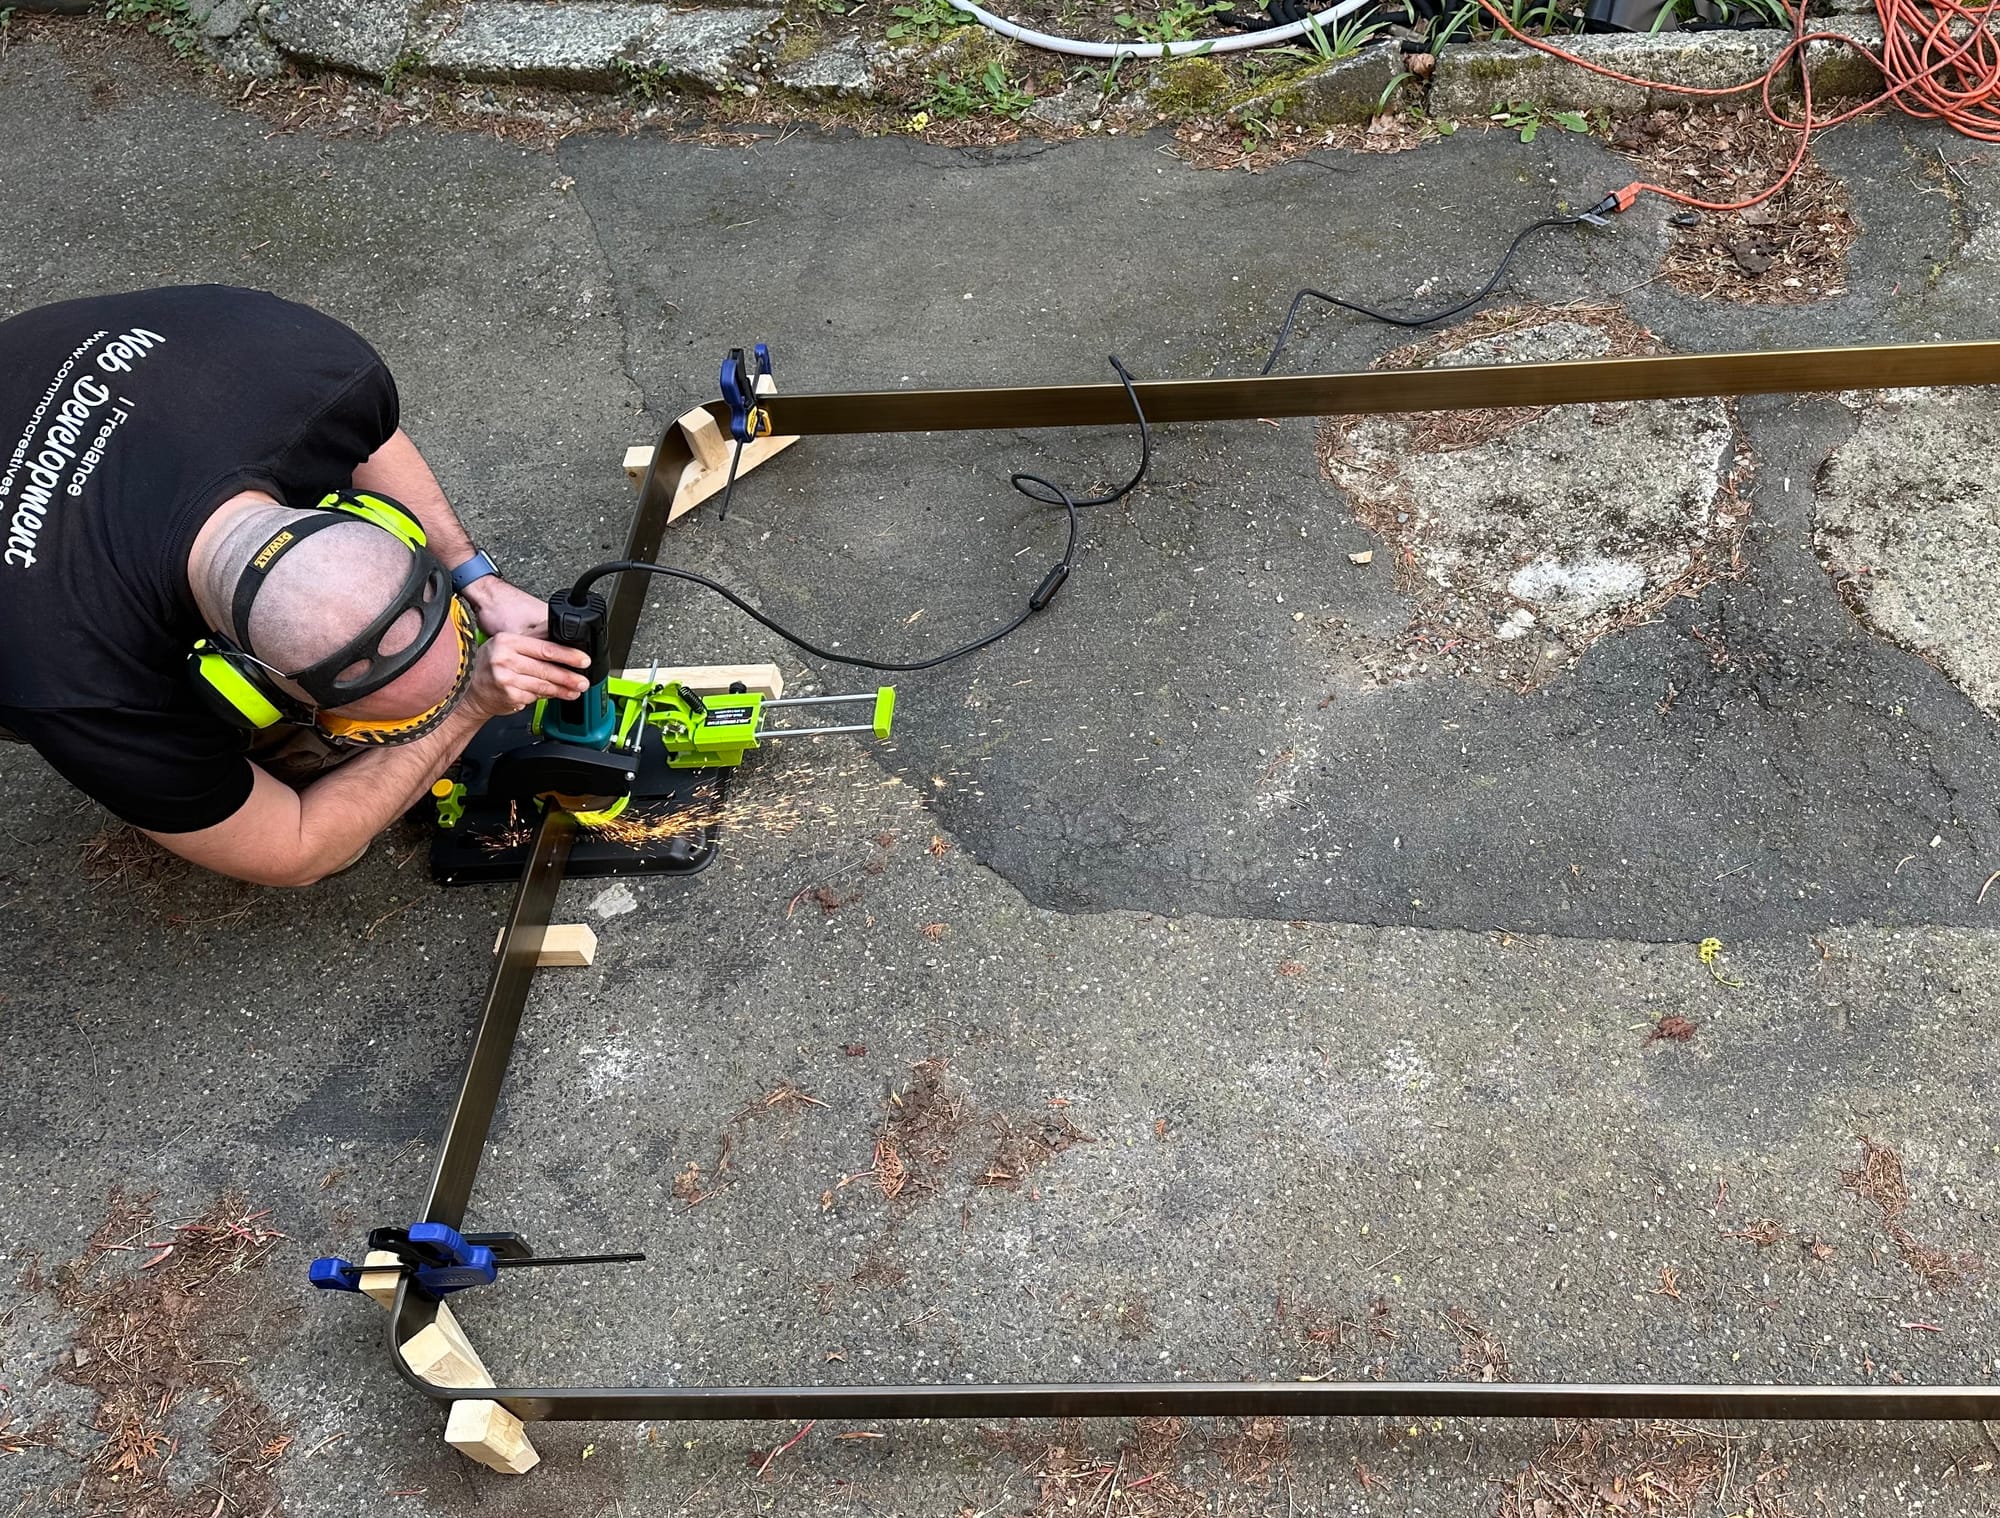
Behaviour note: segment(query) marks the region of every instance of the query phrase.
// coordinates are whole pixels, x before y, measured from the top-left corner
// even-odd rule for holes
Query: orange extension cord
[[[1797,146],[1786,169],[1769,187],[1746,199],[1726,203],[1706,201],[1651,182],[1637,181],[1609,195],[1597,210],[1625,212],[1643,192],[1703,211],[1733,211],[1751,208],[1779,193],[1802,166],[1811,136],[1891,101],[1914,118],[1943,120],[1963,135],[1985,142],[2000,142],[2000,43],[1988,26],[2000,11],[2000,0],[1970,7],[1951,0],[1875,0],[1885,41],[1879,56],[1854,39],[1838,33],[1805,31],[1805,0],[1781,0],[1793,22],[1793,36],[1760,77],[1729,87],[1694,87],[1646,79],[1611,69],[1520,31],[1493,0],[1479,0],[1494,23],[1523,44],[1604,77],[1652,90],[1695,97],[1726,98],[1758,90],[1766,117],[1780,127],[1797,133]],[[1859,49],[1882,70],[1887,87],[1877,96],[1830,117],[1814,114],[1810,76],[1801,64],[1802,110],[1795,120],[1773,104],[1772,91],[1783,70],[1814,41]]]

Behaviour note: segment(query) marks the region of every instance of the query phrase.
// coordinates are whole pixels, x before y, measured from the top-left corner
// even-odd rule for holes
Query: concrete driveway
[[[1080,569],[1047,613],[985,656],[901,682],[897,740],[771,750],[738,783],[762,803],[698,883],[571,884],[559,916],[596,926],[597,963],[539,980],[473,1218],[561,1250],[645,1248],[647,1265],[507,1279],[461,1312],[501,1380],[593,1383],[1282,1377],[1988,1382],[1997,1362],[1994,1082],[2000,651],[1986,608],[2000,551],[1990,399],[1950,394],[1766,399],[1486,419],[1478,436],[1261,423],[1161,429],[1149,483],[1089,518]],[[107,822],[20,751],[0,751],[13,808],[0,841],[0,1203],[7,1217],[0,1481],[26,1512],[114,1510],[136,1486],[158,1512],[639,1514],[1990,1513],[1999,1454],[1976,1426],[1587,1428],[1461,1422],[814,1428],[735,1426],[546,1426],[541,1471],[512,1484],[443,1450],[438,1416],[395,1381],[366,1302],[307,1298],[304,1264],[416,1208],[477,1005],[505,890],[432,888],[412,831],[311,892],[278,895],[195,878],[92,843]],[[427,131],[364,141],[286,135],[113,55],[88,63],[17,45],[0,66],[0,311],[155,281],[239,281],[316,303],[370,335],[398,373],[408,427],[493,555],[538,589],[616,545],[631,505],[619,453],[711,387],[724,348],[766,338],[791,388],[1102,379],[1114,351],[1142,378],[1253,369],[1299,283],[1385,300],[1475,285],[1518,225],[1630,177],[1598,143],[1469,131],[1414,154],[1311,157],[1259,176],[1198,172],[1149,137],[977,152],[806,135],[731,147],[588,135],[549,151]],[[1094,488],[1130,470],[1134,439],[1117,432],[809,440],[671,532],[668,553],[849,650],[918,655],[1012,614],[1059,547],[1060,520],[1005,489],[1014,467]],[[1785,308],[1697,300],[1653,279],[1669,233],[1658,207],[1532,245],[1502,306],[1424,355],[1751,347],[1997,335],[1991,165],[1934,171],[1949,136],[1891,120],[1844,127],[1819,149],[1863,228],[1840,298]],[[856,689],[852,672],[811,668],[724,605],[663,589],[637,652],[667,662],[778,658],[799,688]],[[1315,316],[1288,363],[1359,367],[1407,339],[1373,325]]]

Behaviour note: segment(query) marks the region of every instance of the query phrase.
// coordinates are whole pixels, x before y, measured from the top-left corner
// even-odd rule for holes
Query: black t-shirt
[[[0,725],[15,730],[76,786],[131,824],[160,832],[189,832],[224,821],[245,803],[253,781],[243,736],[203,708],[188,680],[185,656],[206,628],[187,581],[187,557],[200,527],[225,499],[253,487],[299,507],[350,483],[353,470],[396,432],[399,407],[393,379],[369,343],[332,318],[260,291],[197,285],[78,300],[31,310],[0,323]]]

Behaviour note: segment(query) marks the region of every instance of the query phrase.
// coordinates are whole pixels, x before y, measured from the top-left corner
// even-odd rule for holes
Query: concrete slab
[[[797,60],[779,65],[772,76],[778,86],[810,95],[837,98],[871,98],[876,92],[878,67],[888,61],[888,50],[872,46],[857,34],[844,37]]]
[[[461,1314],[496,1371],[558,1380],[1376,1374],[1990,1380],[1993,1355],[1995,1228],[1989,1006],[1997,986],[1993,721],[1931,665],[1856,622],[1812,550],[1815,478],[1858,421],[1832,398],[1744,402],[1736,420],[1758,461],[1742,568],[1527,697],[1464,681],[1364,682],[1319,619],[1392,638],[1412,610],[1317,459],[1309,425],[1163,429],[1149,487],[1091,518],[1079,574],[1042,620],[974,665],[902,682],[905,731],[888,749],[775,747],[741,778],[747,810],[722,865],[689,887],[642,881],[616,915],[581,881],[560,910],[599,928],[596,964],[541,981],[474,1212],[558,1248],[642,1246],[646,1266],[505,1283]],[[538,588],[614,545],[629,505],[621,449],[709,388],[723,347],[771,337],[786,387],[1098,378],[1109,350],[1146,376],[1252,368],[1298,282],[1385,301],[1476,286],[1516,225],[1616,178],[1622,165],[1583,140],[1473,134],[1393,159],[1325,155],[1257,177],[1194,173],[1144,138],[988,153],[792,136],[743,149],[604,136],[533,152],[485,136],[285,137],[109,54],[68,64],[22,44],[0,59],[0,143],[12,213],[0,230],[0,308],[154,280],[230,278],[312,300],[368,332],[398,369],[409,427],[494,555]],[[1194,1512],[1459,1515],[1501,1512],[1533,1472],[1583,1469],[1547,1429],[1438,1422],[1153,1429],[820,1428],[764,1468],[792,1428],[594,1426],[538,1428],[542,1469],[519,1485],[463,1464],[385,1366],[379,1313],[361,1301],[303,1302],[304,1263],[415,1207],[503,904],[499,893],[432,891],[407,836],[312,892],[285,896],[143,873],[93,879],[81,847],[102,823],[23,753],[0,749],[11,809],[0,851],[0,1192],[10,1265],[77,1259],[125,1186],[168,1222],[241,1191],[287,1236],[245,1283],[246,1381],[294,1441],[266,1459],[285,1512],[939,1514],[1092,1511],[1123,1447],[1130,1518],[1154,1495]],[[1037,582],[1057,524],[1005,495],[1007,467],[1108,482],[1130,465],[1130,435],[1113,434],[811,441],[747,480],[730,518],[678,523],[669,553],[851,648],[921,649],[1001,615]],[[1946,135],[1878,121],[1825,139],[1864,229],[1845,298],[1816,308],[1722,309],[1649,285],[1663,241],[1658,208],[1548,242],[1514,276],[1519,299],[1613,301],[1675,349],[1994,331],[1993,282],[1966,242],[1994,187],[1975,164],[1954,198],[1929,173]],[[1976,1428],[1766,1427],[1602,1435],[1581,1490],[1662,1470],[1725,1511],[1990,1512],[1990,1447]],[[31,1502],[75,1491],[99,1436],[70,1351],[78,1311],[14,1268],[0,1275],[0,1413],[63,1435],[0,1466]],[[794,688],[852,688],[862,677],[803,666],[725,609],[663,590],[643,639],[662,657],[782,656]],[[956,1111],[893,1199],[870,1172],[904,1095],[935,1079]],[[208,1443],[223,1406],[186,1397],[166,1417],[183,1491],[228,1472]],[[1297,340],[1300,366],[1362,365],[1401,337],[1322,318]],[[1864,1135],[1895,1150],[1907,1199],[1893,1219],[1863,1195]]]
[[[652,3],[619,3],[615,0],[578,0],[558,6],[502,0],[482,0],[426,19],[418,43],[426,70],[452,77],[616,90],[629,87],[637,75],[648,74],[657,88],[681,84],[719,85],[729,77],[733,61],[777,21],[777,10],[737,7],[681,11]]]
[[[1943,390],[1851,399],[1858,418],[1854,434],[1831,454],[1822,472],[1814,513],[1816,544],[1841,591],[1868,624],[1934,663],[1988,713],[2000,713],[2000,641],[1993,637],[1988,595],[2000,569],[2000,524],[1994,517],[1996,422],[1994,397],[1980,390]]]
[[[1677,597],[1692,596],[1729,572],[1749,510],[1736,488],[1750,461],[1724,400],[1700,400],[1572,408],[1495,408],[1449,415],[1330,419],[1321,432],[1321,459],[1421,605],[1408,639],[1387,652],[1357,646],[1354,656],[1384,680],[1482,677],[1521,691],[1545,685],[1600,639],[1645,622]],[[1386,357],[1392,367],[1565,361],[1652,350],[1645,333],[1608,311],[1568,313],[1554,308],[1539,312],[1499,310]]]
[[[1617,115],[1640,109],[1684,105],[1685,99],[1590,72],[1516,42],[1469,43],[1449,50],[1433,85],[1429,112],[1436,116],[1480,119],[1509,101],[1529,102],[1544,109],[1603,110]],[[1786,34],[1777,30],[1665,35],[1611,34],[1562,38],[1560,46],[1580,57],[1623,74],[1686,86],[1719,88],[1759,78],[1785,44]]]
[[[270,13],[262,19],[266,36],[284,52],[316,65],[376,77],[385,74],[402,54],[416,0],[271,0]]]

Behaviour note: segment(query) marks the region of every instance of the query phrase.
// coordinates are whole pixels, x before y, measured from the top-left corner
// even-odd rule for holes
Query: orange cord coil
[[[1804,0],[1781,0],[1792,21],[1792,37],[1761,75],[1736,85],[1717,87],[1689,86],[1644,78],[1612,69],[1519,30],[1493,0],[1479,2],[1495,25],[1523,44],[1608,79],[1656,91],[1693,97],[1726,98],[1758,91],[1765,115],[1776,125],[1797,133],[1797,146],[1784,172],[1760,193],[1734,202],[1710,202],[1651,182],[1637,181],[1608,196],[1623,212],[1644,192],[1696,209],[1721,212],[1749,209],[1779,193],[1801,167],[1812,136],[1891,101],[1914,118],[1943,120],[1961,134],[1981,141],[2000,142],[2000,41],[1990,29],[2000,0],[1970,7],[1951,0],[1875,0],[1885,42],[1879,55],[1857,39],[1836,32],[1806,31]],[[1806,47],[1817,41],[1858,50],[1881,70],[1886,86],[1880,94],[1830,117],[1816,116],[1809,74],[1802,61]],[[1782,112],[1772,98],[1784,71],[1798,59],[1802,109],[1797,119]]]

